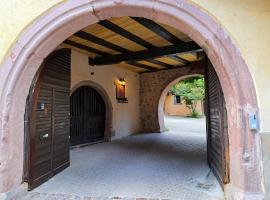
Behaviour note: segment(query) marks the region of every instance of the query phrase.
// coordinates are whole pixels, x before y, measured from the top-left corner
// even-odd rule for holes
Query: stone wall
[[[160,125],[159,120],[159,113],[158,115],[159,110],[164,108],[159,108],[159,104],[161,96],[166,87],[175,80],[179,79],[179,78],[188,76],[193,75],[204,74],[204,62],[198,62],[186,67],[174,69],[158,71],[159,72],[144,73],[140,75],[140,106],[141,126],[142,132],[159,132],[163,131]]]

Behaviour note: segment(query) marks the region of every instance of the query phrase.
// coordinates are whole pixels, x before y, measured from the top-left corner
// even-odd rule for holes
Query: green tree
[[[188,78],[184,80],[181,81],[173,86],[170,91],[172,94],[181,96],[183,99],[186,105],[190,111],[192,117],[198,117],[199,115],[200,114],[196,111],[197,103],[197,102],[203,100],[204,98],[205,93],[205,89],[204,78],[200,77],[191,77],[193,78]]]

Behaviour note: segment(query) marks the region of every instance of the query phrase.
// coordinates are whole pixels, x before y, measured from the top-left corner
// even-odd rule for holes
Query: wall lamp
[[[126,98],[125,93],[126,80],[123,78],[119,78],[119,80],[117,80],[115,84],[116,86],[116,98],[118,103],[128,103],[128,99]]]
[[[126,82],[127,81],[123,78],[120,78],[119,80],[121,85],[124,86],[125,86]]]

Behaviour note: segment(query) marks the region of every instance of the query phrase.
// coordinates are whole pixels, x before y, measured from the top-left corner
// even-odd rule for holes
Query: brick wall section
[[[160,129],[158,117],[158,110],[159,100],[161,95],[163,91],[171,82],[180,77],[196,74],[204,74],[204,62],[196,62],[186,67],[168,70],[164,70],[155,72],[147,73],[142,73],[140,76],[140,112],[141,124],[142,132],[160,132]]]

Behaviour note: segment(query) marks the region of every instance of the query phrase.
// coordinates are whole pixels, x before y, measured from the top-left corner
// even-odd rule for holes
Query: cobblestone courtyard
[[[210,200],[223,199],[223,193],[217,181],[211,172],[207,164],[206,159],[205,119],[194,119],[171,117],[166,117],[166,127],[170,130],[160,134],[144,134],[131,136],[108,143],[102,143],[74,149],[70,151],[71,159],[71,166],[42,185],[29,193],[24,199],[28,200],[32,199],[36,200],[49,199],[47,200],[58,199],[133,199],[138,198],[159,199]]]

